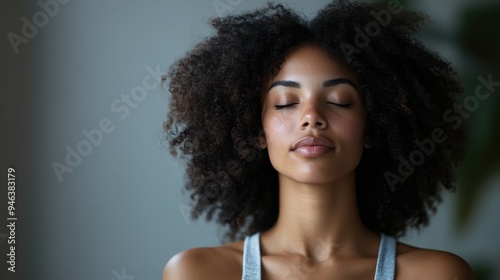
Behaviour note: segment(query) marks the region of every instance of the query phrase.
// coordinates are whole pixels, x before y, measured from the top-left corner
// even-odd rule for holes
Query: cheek
[[[343,122],[337,122],[336,127],[337,135],[342,136],[345,140],[357,145],[363,144],[364,140],[365,123],[365,119],[362,117],[353,117],[345,119]]]
[[[290,136],[292,135],[294,126],[294,119],[290,116],[287,117],[272,115],[269,114],[263,117],[262,122],[265,135],[267,150],[271,164],[274,168],[276,170],[281,173],[284,169],[286,158],[286,154],[289,150],[290,142]]]
[[[283,138],[286,139],[290,134],[293,130],[294,126],[294,119],[291,117],[286,117],[268,116],[263,118],[263,126],[266,138],[268,145]]]

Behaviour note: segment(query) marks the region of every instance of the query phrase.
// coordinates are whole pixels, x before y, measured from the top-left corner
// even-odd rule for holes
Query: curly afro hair
[[[278,218],[278,176],[271,164],[266,150],[259,148],[258,138],[262,132],[261,113],[262,86],[267,75],[276,75],[289,48],[305,43],[314,43],[321,46],[339,62],[350,66],[356,74],[367,115],[367,131],[374,147],[365,150],[356,172],[356,189],[359,211],[363,223],[371,230],[398,237],[404,235],[408,228],[418,228],[428,223],[429,215],[436,210],[442,188],[453,190],[454,169],[463,158],[465,151],[465,132],[463,127],[452,122],[443,113],[455,104],[454,99],[462,90],[455,73],[448,63],[413,38],[420,24],[426,21],[425,15],[394,5],[379,3],[362,3],[340,0],[328,4],[311,20],[307,20],[283,5],[271,4],[256,11],[213,19],[211,23],[217,33],[199,43],[182,58],[172,65],[164,80],[169,83],[170,99],[168,117],[164,124],[171,154],[184,160],[186,167],[186,188],[192,199],[192,219],[204,214],[209,221],[216,216],[216,222],[226,227],[226,239],[233,240],[272,227]]]

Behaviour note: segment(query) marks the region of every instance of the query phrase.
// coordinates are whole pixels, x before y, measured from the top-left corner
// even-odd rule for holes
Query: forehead
[[[288,52],[279,70],[274,77],[267,79],[267,86],[276,81],[283,80],[309,81],[316,80],[321,83],[325,80],[336,78],[347,78],[353,81],[356,81],[354,72],[347,66],[334,59],[326,50],[319,46],[314,44],[303,44],[292,49]]]

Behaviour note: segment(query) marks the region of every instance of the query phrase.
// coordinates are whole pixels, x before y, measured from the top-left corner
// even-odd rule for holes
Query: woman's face
[[[356,82],[354,73],[344,66],[331,59],[329,55],[320,47],[310,44],[305,44],[294,49],[289,53],[276,76],[267,80],[264,86],[264,92],[262,112],[262,123],[265,136],[265,140],[271,162],[280,175],[301,183],[316,184],[326,184],[334,182],[344,176],[354,176],[354,171],[360,160],[365,145],[365,122],[366,118],[361,97],[356,88]]]

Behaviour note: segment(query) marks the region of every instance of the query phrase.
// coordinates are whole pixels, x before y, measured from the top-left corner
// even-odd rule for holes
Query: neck
[[[378,236],[367,229],[360,220],[357,204],[355,185],[355,173],[351,173],[333,183],[326,185],[312,185],[300,183],[285,177],[281,176],[279,185],[280,197],[279,216],[277,222],[266,234],[272,239],[276,250],[278,248],[318,259],[337,254],[362,254],[367,251],[367,242]]]

